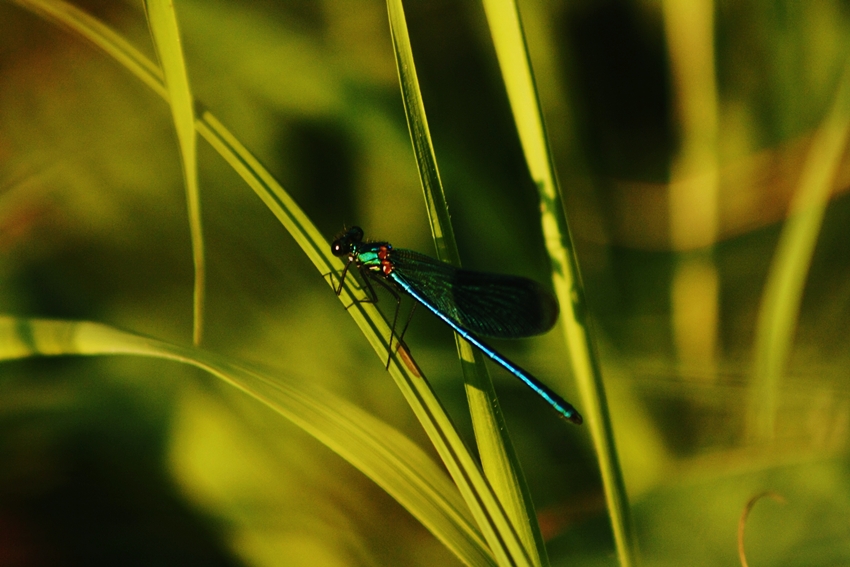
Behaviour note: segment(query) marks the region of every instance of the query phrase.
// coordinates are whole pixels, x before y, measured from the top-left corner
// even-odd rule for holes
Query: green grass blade
[[[534,565],[542,565],[541,555],[548,565],[532,502],[490,378],[485,365],[483,355],[455,334],[462,366],[474,429],[484,471],[512,522],[513,529],[504,528],[509,532],[516,530],[529,557]],[[460,267],[460,260],[428,125],[424,104],[419,87],[402,4],[400,0],[387,0],[389,20],[404,106],[422,186],[429,219],[439,258]]]
[[[586,313],[584,292],[561,199],[529,57],[516,3],[512,0],[485,0],[484,5],[501,70],[528,167],[538,188],[542,213],[541,220],[546,244],[553,270],[553,282],[562,310],[562,322],[573,373],[578,384],[582,402],[581,410],[585,415],[596,448],[620,564],[625,567],[635,564],[636,538],[634,533],[622,471],[619,462],[598,359],[593,345]]]
[[[841,77],[832,107],[817,131],[807,157],[798,187],[790,206],[790,213],[779,239],[763,294],[756,329],[754,374],[750,392],[748,419],[749,436],[765,442],[773,438],[779,402],[780,382],[792,345],[805,284],[824,214],[833,186],[833,182],[850,134],[850,59],[848,59]]]
[[[194,106],[173,2],[169,0],[145,0],[146,13],[151,34],[162,68],[179,146],[188,208],[194,268],[193,313],[193,343],[199,345],[202,339],[205,283],[205,261],[197,167],[197,157]]]
[[[390,366],[390,373],[423,426],[469,507],[495,557],[500,564],[522,565],[529,562],[522,560],[523,549],[497,498],[422,374],[406,353],[394,353]],[[260,163],[226,129],[210,112],[202,111],[196,119],[195,128],[246,181],[286,228],[321,274],[340,273],[343,263],[332,255],[327,242],[291,198]],[[168,94],[159,69],[133,46],[100,22],[71,5],[57,0],[13,0],[18,4],[86,38],[120,63],[156,93],[167,100]],[[377,309],[369,304],[358,303],[348,311],[372,346],[382,364],[386,359],[390,329]],[[339,300],[345,305],[352,304],[353,295],[350,280],[343,288]]]
[[[434,462],[411,441],[392,427],[329,392],[318,390],[303,381],[277,375],[273,377],[222,356],[195,348],[179,346],[122,331],[99,323],[27,319],[0,316],[0,361],[38,356],[84,355],[130,355],[151,357],[188,364],[206,371],[271,408],[319,440],[378,484],[417,518],[466,564],[477,566],[494,565],[492,557],[456,489]]]
[[[525,563],[508,561],[514,534],[511,529],[503,533],[509,523],[493,491],[458,434],[453,424],[415,363],[404,350],[393,353],[389,370],[441,457],[476,519],[499,564],[520,565]],[[208,112],[204,112],[198,125],[199,131],[245,180],[290,231],[311,259],[319,266],[325,266],[324,273],[339,273],[341,263],[330,255],[330,247],[320,238],[315,242],[312,224],[304,225],[307,220],[284,190],[250,153]],[[382,362],[386,360],[390,328],[372,303],[355,303],[348,311],[362,330]],[[351,290],[352,278],[347,278],[340,297],[343,304],[350,305],[358,295]]]
[[[428,216],[439,259],[460,266],[460,259],[454,236],[446,199],[438,169],[417,77],[402,4],[396,0],[387,1],[391,36],[400,82],[401,93],[417,166],[419,171]]]

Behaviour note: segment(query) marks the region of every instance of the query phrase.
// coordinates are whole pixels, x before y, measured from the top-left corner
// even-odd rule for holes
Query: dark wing
[[[559,308],[556,298],[547,290],[535,281],[521,277],[484,273],[455,268],[448,264],[410,250],[393,249],[390,257],[394,269],[393,276],[400,279],[430,301],[434,306],[460,326],[476,335],[495,338],[519,338],[542,334],[553,327],[559,315]]]

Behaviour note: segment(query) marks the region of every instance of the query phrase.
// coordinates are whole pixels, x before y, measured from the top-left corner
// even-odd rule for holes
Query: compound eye
[[[363,230],[358,226],[352,226],[348,232],[346,236],[353,242],[357,242],[357,243],[361,242],[364,236]]]
[[[334,256],[339,257],[346,255],[349,247],[345,241],[341,238],[333,242],[331,246],[331,251]]]

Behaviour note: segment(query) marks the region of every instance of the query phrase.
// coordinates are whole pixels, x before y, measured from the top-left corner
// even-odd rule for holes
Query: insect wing
[[[549,330],[556,322],[559,312],[558,303],[554,296],[535,281],[523,277],[484,273],[460,269],[410,250],[394,249],[392,255],[393,275],[403,281],[459,326],[477,335],[495,338],[518,338],[536,335]]]

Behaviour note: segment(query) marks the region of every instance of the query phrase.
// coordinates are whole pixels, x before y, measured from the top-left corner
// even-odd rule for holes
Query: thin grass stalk
[[[506,510],[534,565],[548,565],[548,561],[528,488],[482,354],[455,333],[455,338],[462,367],[474,430],[484,472]],[[461,263],[448,210],[448,205],[441,181],[418,80],[401,0],[387,0],[389,20],[405,111],[421,182],[428,216],[439,259],[459,267]]]
[[[752,384],[750,388],[748,418],[748,435],[752,441],[767,442],[774,437],[779,404],[782,378],[792,346],[806,280],[823,218],[833,187],[833,181],[850,135],[850,57],[845,64],[831,108],[816,132],[803,169],[798,187],[791,203],[789,216],[782,230],[770,268],[762,299],[757,322],[754,352],[755,358]]]
[[[197,346],[201,344],[203,332],[205,285],[205,258],[200,196],[198,177],[194,107],[175,9],[172,0],[145,0],[144,5],[151,35],[162,70],[178,142],[187,201],[194,270],[193,303],[193,343]]]
[[[680,146],[670,165],[670,182],[668,186],[668,209],[671,244],[674,250],[689,252],[676,254],[672,277],[670,298],[671,326],[678,359],[684,364],[709,370],[716,367],[715,355],[719,331],[719,294],[720,284],[713,246],[718,241],[719,221],[719,169],[718,143],[720,111],[716,76],[714,18],[715,4],[713,0],[664,0],[661,4],[668,58],[670,62],[674,103]]]
[[[573,375],[578,384],[582,402],[581,410],[586,416],[597,454],[619,561],[623,567],[635,566],[637,545],[623,476],[619,461],[598,358],[592,339],[584,292],[557,180],[527,46],[517,6],[513,0],[484,0],[485,11],[529,171],[537,186],[541,205],[541,224],[552,268],[554,288],[561,304],[563,329]]]

